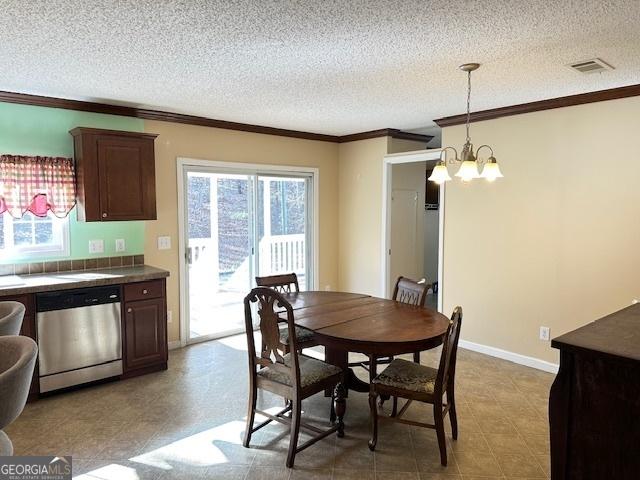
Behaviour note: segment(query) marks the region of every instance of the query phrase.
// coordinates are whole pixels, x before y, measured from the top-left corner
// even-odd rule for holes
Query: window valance
[[[0,155],[0,214],[7,212],[14,218],[20,218],[28,211],[37,216],[44,217],[50,210],[56,217],[65,217],[76,204],[76,188],[74,167],[72,158],[7,155]]]

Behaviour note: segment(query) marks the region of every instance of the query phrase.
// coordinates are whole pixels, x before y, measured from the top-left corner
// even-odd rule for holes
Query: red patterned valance
[[[46,216],[49,209],[56,217],[65,217],[75,205],[76,190],[74,169],[72,159],[59,157],[38,157],[3,155],[0,158],[0,215],[6,211],[14,218],[20,218],[28,211],[39,217]]]

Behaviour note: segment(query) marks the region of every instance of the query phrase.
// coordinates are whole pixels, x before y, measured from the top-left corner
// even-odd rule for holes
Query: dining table
[[[376,375],[376,364],[375,359],[384,356],[392,356],[428,350],[441,345],[450,321],[446,316],[432,309],[407,304],[396,301],[363,294],[331,291],[305,291],[288,293],[283,295],[292,306],[296,326],[311,330],[319,343],[325,347],[325,361],[339,367],[346,372],[346,389],[361,392],[369,392],[369,383],[360,380],[348,366],[348,352],[356,352],[368,356],[370,360],[370,382]]]

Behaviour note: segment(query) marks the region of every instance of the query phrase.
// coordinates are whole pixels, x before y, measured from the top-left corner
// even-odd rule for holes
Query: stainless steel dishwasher
[[[122,375],[122,348],[120,286],[104,286],[36,294],[37,334],[39,350],[39,375],[40,391],[45,392],[115,376]]]

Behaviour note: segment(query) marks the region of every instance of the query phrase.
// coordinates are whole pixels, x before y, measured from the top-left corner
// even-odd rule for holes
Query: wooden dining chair
[[[393,293],[392,300],[402,303],[420,307],[424,307],[427,294],[432,284],[417,282],[405,277],[400,276],[396,282]],[[361,367],[368,371],[370,367],[368,362],[358,361],[360,362],[350,362],[348,367]],[[384,364],[389,364],[393,359],[393,357],[383,357],[376,359],[377,365]],[[420,363],[420,352],[414,352],[414,362]]]
[[[442,351],[438,369],[433,368],[401,359],[394,359],[385,370],[374,378],[370,385],[369,404],[370,403],[372,436],[369,442],[369,449],[375,450],[378,434],[378,409],[376,399],[377,395],[385,395],[407,399],[406,403],[396,414],[386,418],[397,422],[436,430],[442,466],[447,466],[447,458],[444,425],[444,419],[448,413],[450,418],[453,440],[457,439],[458,431],[455,401],[455,376],[457,349],[462,319],[462,310],[459,306],[454,309],[443,343]],[[402,418],[413,400],[433,404],[434,424],[423,423]],[[446,393],[446,405],[442,400]]]
[[[300,292],[297,275],[294,273],[276,275],[260,277],[256,276],[255,278],[257,286],[271,288],[283,294]],[[310,330],[299,327],[295,327],[298,344],[300,351],[305,348],[309,348],[319,345],[314,335]],[[289,344],[288,331],[285,325],[281,325],[280,332],[280,348],[286,353],[288,353]]]
[[[343,418],[346,408],[344,381],[343,371],[338,367],[316,359],[300,354],[295,331],[293,308],[278,291],[264,287],[256,287],[244,298],[245,324],[248,344],[250,384],[248,412],[243,446],[249,447],[252,434],[274,420],[290,427],[290,440],[286,464],[290,469],[293,465],[296,454],[336,431],[339,438],[344,436],[344,427]],[[330,418],[332,426],[326,430],[301,423],[302,400],[326,389],[331,389],[332,395]],[[258,389],[263,389],[283,397],[286,401],[286,407],[274,415],[257,409]],[[257,304],[259,327],[264,346],[259,354],[256,354],[251,303]],[[286,314],[290,353],[285,353],[281,350],[279,322],[279,315]],[[302,428],[316,435],[298,447],[299,431]],[[268,419],[254,427],[255,412]]]

